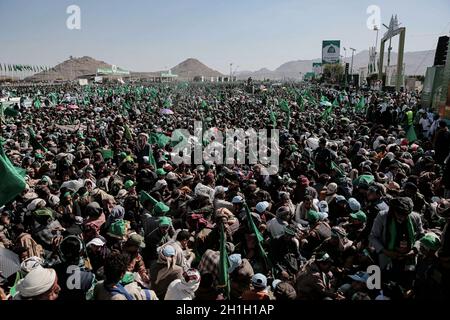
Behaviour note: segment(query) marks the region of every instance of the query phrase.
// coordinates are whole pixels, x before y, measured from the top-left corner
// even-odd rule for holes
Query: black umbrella
[[[20,268],[20,260],[18,255],[12,251],[4,248],[0,247],[0,278],[2,278],[6,279],[17,272]]]

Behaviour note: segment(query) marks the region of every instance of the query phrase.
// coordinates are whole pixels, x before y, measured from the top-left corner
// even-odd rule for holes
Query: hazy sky
[[[375,32],[366,28],[367,7],[372,4],[380,6],[382,22],[388,25],[391,13],[397,13],[400,21],[406,28],[406,51],[435,49],[438,36],[450,33],[450,0],[341,0],[130,0],[126,1],[120,0],[0,0],[0,62],[21,64],[54,65],[67,59],[70,55],[79,56],[87,55],[135,71],[154,71],[174,66],[186,58],[193,57],[218,70],[227,73],[230,61],[241,70],[256,70],[263,67],[273,69],[285,62],[292,60],[317,58],[321,56],[321,41],[327,39],[341,39],[341,46],[353,47],[359,51],[368,49],[375,41]],[[65,26],[68,15],[65,8],[76,3],[81,9],[81,30],[70,30]]]

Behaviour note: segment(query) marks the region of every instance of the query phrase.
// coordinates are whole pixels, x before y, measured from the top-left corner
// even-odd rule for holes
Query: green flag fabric
[[[417,136],[413,125],[411,125],[408,130],[406,134],[406,137],[409,143],[412,143],[417,140]]]
[[[132,140],[132,133],[128,125],[125,124],[124,129],[124,136],[128,141]]]
[[[107,149],[103,149],[100,151],[102,155],[104,160],[112,159],[114,156],[114,154],[113,150]]]
[[[171,140],[171,138],[162,133],[151,133],[149,139],[149,143],[152,144],[157,144],[159,148],[162,148],[168,144]]]
[[[357,104],[355,108],[358,111],[360,111],[365,109],[365,100],[364,96],[362,96]]]
[[[333,160],[331,163],[331,168],[336,171],[338,175],[342,177],[346,176],[345,172],[343,171],[341,167],[339,167]]]
[[[35,108],[39,109],[41,106],[41,102],[39,98],[38,97],[34,100],[33,104]]]
[[[226,248],[226,240],[223,223],[220,223],[220,253],[218,283],[219,288],[223,288],[225,297],[228,301],[230,298],[230,280],[228,271],[229,265],[228,254]]]
[[[30,143],[32,146],[34,150],[41,150],[45,152],[47,152],[47,150],[36,138],[36,136],[34,132],[30,127],[28,130],[29,131],[30,139]]]
[[[0,201],[0,207],[11,201],[25,189],[26,182],[22,176],[18,172],[8,158],[5,153],[2,145],[0,144]]]
[[[245,204],[246,216],[247,221],[250,232],[254,234],[256,237],[257,244],[259,251],[260,254],[266,266],[267,270],[273,271],[272,272],[273,275],[274,273],[273,266],[262,245],[262,243],[264,240],[263,236],[257,228],[253,220],[253,218],[250,212],[250,210],[247,204]]]
[[[150,147],[149,156],[149,164],[153,166],[155,170],[157,168],[157,164],[153,154],[153,151]]]

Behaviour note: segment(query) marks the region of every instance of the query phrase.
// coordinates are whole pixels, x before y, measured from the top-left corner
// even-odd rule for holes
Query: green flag
[[[355,110],[360,111],[365,109],[365,100],[364,96],[362,96],[357,104],[355,108]]]
[[[124,136],[128,141],[132,140],[132,133],[128,125],[126,124],[125,123],[124,130]]]
[[[168,144],[171,140],[171,138],[162,133],[151,133],[148,142],[151,144],[157,144],[159,148],[162,148]]]
[[[333,109],[333,105],[330,106],[329,106],[322,112],[321,117],[321,118],[323,121],[328,120],[331,115]]]
[[[151,195],[144,191],[141,191],[139,196],[139,200],[141,203],[142,205],[146,200],[150,200],[150,201],[154,206],[158,201],[151,196]]]
[[[287,114],[286,123],[286,128],[289,128],[290,119],[290,115],[291,111],[289,105],[287,101],[283,99],[283,100],[280,101],[279,105],[281,110]]]
[[[8,158],[4,152],[2,144],[0,143],[0,200],[0,207],[11,201],[22,192],[25,188],[26,183],[24,179],[17,171]]]
[[[47,152],[47,150],[36,138],[35,132],[30,128],[27,130],[29,131],[30,139],[30,143],[32,146],[34,150],[41,150],[45,152]]]
[[[155,170],[157,168],[157,164],[153,154],[153,151],[150,147],[149,154],[149,164],[153,166]]]
[[[335,170],[339,176],[344,177],[346,175],[344,171],[343,171],[341,167],[340,167],[333,161],[331,161],[331,169]]]
[[[277,119],[275,114],[272,109],[271,107],[269,114],[270,119],[274,128],[276,127],[276,123]]]
[[[339,103],[336,97],[332,104],[333,106],[334,107],[340,106],[339,105]]]
[[[412,143],[417,140],[417,136],[413,125],[411,125],[408,130],[406,134],[406,137],[409,143]]]
[[[41,107],[41,102],[39,98],[40,97],[36,97],[33,103],[34,107],[38,109]]]
[[[259,250],[259,252],[266,266],[267,270],[271,270],[273,275],[275,274],[273,268],[272,264],[264,249],[262,245],[262,243],[264,240],[263,236],[257,228],[253,220],[253,218],[251,214],[247,204],[245,204],[246,216],[247,221],[250,232],[256,236],[257,245]]]
[[[112,159],[114,157],[114,153],[113,150],[107,149],[104,149],[100,150],[100,151],[102,155],[104,160]]]
[[[227,300],[231,299],[230,298],[230,282],[228,270],[229,266],[228,254],[226,248],[226,240],[223,223],[220,223],[220,253],[218,283],[218,287],[224,289],[224,295]]]

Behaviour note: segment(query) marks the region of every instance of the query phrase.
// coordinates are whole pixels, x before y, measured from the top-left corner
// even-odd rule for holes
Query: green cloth
[[[128,125],[125,124],[124,129],[124,136],[128,141],[132,140],[132,133]]]
[[[108,233],[109,233],[114,236],[122,237],[125,235],[126,231],[126,223],[123,219],[119,219],[111,224],[109,228]]]
[[[124,275],[120,281],[120,282],[122,285],[126,285],[131,283],[135,281],[134,274],[132,272],[128,272],[128,270]]]
[[[230,280],[228,271],[229,267],[228,253],[226,249],[226,240],[223,223],[220,223],[220,253],[218,283],[218,287],[224,289],[224,295],[227,300],[231,299],[230,298]]]
[[[350,214],[350,217],[361,222],[365,223],[367,221],[367,217],[365,213],[362,211],[360,210],[356,212]]]
[[[313,223],[317,222],[320,218],[320,216],[318,212],[314,210],[309,210],[306,215],[307,220]]]
[[[158,168],[156,171],[156,174],[159,175],[166,175],[166,171],[162,168]]]
[[[146,200],[150,200],[150,201],[154,206],[158,201],[151,196],[151,195],[144,191],[141,191],[140,194],[139,200],[143,205]]]
[[[388,233],[389,231],[389,237],[388,250],[393,251],[395,248],[395,243],[397,236],[397,227],[396,223],[395,218],[391,218],[393,219],[390,219],[389,228]],[[408,237],[408,242],[410,246],[414,246],[415,237],[415,233],[411,217],[408,215],[406,223],[407,223]]]
[[[372,183],[374,180],[375,179],[373,175],[368,175],[362,174],[364,175],[361,175],[354,180],[352,181],[353,185],[358,186],[361,182],[365,182],[369,185],[372,184]]]
[[[170,207],[168,207],[165,203],[161,202],[157,202],[154,207],[153,210],[154,214],[159,215],[164,214],[170,211]]]
[[[135,186],[134,181],[130,180],[127,180],[124,184],[124,188],[127,190],[134,186],[134,184]]]
[[[336,171],[339,176],[344,177],[346,176],[345,172],[333,161],[331,161],[331,169]]]
[[[16,169],[12,164],[4,152],[2,144],[0,142],[0,207],[11,201],[22,192],[25,188],[26,183],[23,177]]]
[[[168,144],[171,140],[171,138],[167,136],[162,133],[151,133],[148,141],[150,144],[154,144],[158,145],[159,148],[162,148]]]
[[[419,240],[421,244],[422,245],[428,249],[431,250],[435,251],[439,249],[441,244],[439,237],[436,234],[432,233],[427,233]]]
[[[409,143],[412,143],[416,141],[417,140],[417,136],[413,125],[410,125],[408,130],[406,134],[406,137]]]
[[[53,218],[53,214],[52,210],[51,210],[47,208],[43,208],[41,209],[35,210],[33,213],[33,215],[40,217],[42,217],[46,216],[50,218]]]
[[[30,143],[32,146],[34,150],[41,150],[45,152],[47,152],[47,150],[36,138],[36,136],[34,132],[30,127],[28,130],[29,131],[30,139]]]
[[[171,218],[164,216],[163,216],[159,218],[159,226],[169,226],[173,223],[172,222]]]
[[[103,149],[100,151],[102,155],[104,160],[112,159],[114,155],[114,154],[113,150],[107,149]]]
[[[264,262],[267,269],[272,271],[272,274],[275,274],[273,267],[273,266],[262,245],[262,243],[264,240],[263,236],[257,228],[253,220],[253,218],[250,212],[250,210],[247,204],[244,204],[244,205],[246,212],[246,217],[248,225],[250,232],[256,236],[257,246],[259,250],[259,252]]]
[[[364,110],[366,106],[365,105],[365,100],[364,96],[362,96],[356,106],[355,109],[358,111]]]

